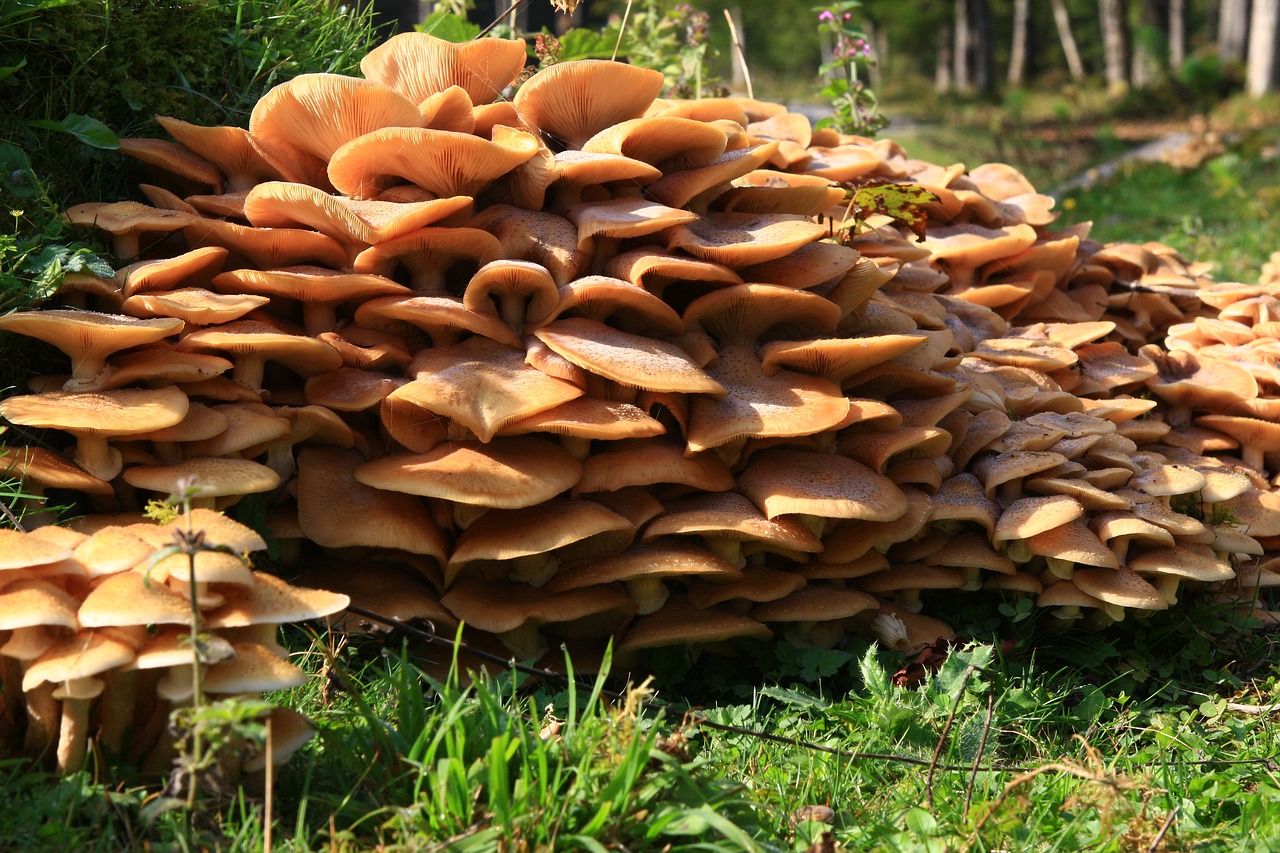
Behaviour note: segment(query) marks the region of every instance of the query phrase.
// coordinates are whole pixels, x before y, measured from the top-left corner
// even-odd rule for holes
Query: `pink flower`
[[[821,22],[826,21],[830,21],[834,20],[835,16],[831,10],[825,10],[819,15],[818,20]]]

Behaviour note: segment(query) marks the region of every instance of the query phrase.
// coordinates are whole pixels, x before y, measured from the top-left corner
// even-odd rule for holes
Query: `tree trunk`
[[[938,29],[937,36],[935,76],[934,84],[937,94],[945,94],[951,91],[953,84],[952,72],[953,68],[953,33],[951,28],[945,26]]]
[[[969,61],[970,29],[969,13],[967,0],[954,0],[954,48],[952,56],[953,78],[953,86],[958,91],[964,93],[972,90],[972,82],[970,74],[971,65]]]
[[[1099,8],[1101,29],[1104,43],[1105,67],[1105,76],[1109,94],[1113,97],[1122,95],[1128,90],[1129,84],[1127,61],[1128,43],[1125,21],[1125,0],[1100,0]]]
[[[1074,81],[1081,82],[1085,79],[1086,74],[1075,39],[1072,32],[1070,18],[1064,0],[1052,0],[1052,7],[1056,27],[1070,73]]]
[[[1134,87],[1140,89],[1151,86],[1159,80],[1165,67],[1165,59],[1167,44],[1167,33],[1161,17],[1161,0],[1140,0],[1138,27],[1133,39],[1131,81]]]
[[[1013,30],[1007,81],[1011,87],[1021,87],[1025,79],[1029,9],[1029,0],[1015,0],[1013,10]]]
[[[974,86],[977,90],[985,92],[992,88],[992,57],[990,24],[987,0],[970,0],[970,60],[973,71],[972,78]]]
[[[1277,59],[1276,42],[1280,32],[1280,0],[1254,0],[1250,23],[1246,84],[1247,91],[1252,96],[1257,97],[1275,90],[1277,82]]]
[[[1249,0],[1221,0],[1219,9],[1218,48],[1219,59],[1225,64],[1243,62],[1248,41],[1249,13]]]
[[[1175,72],[1180,70],[1186,59],[1186,13],[1185,0],[1170,0],[1168,15],[1168,60],[1169,68]]]

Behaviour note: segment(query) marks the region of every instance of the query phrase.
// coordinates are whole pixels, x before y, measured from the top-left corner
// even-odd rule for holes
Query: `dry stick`
[[[1280,703],[1274,703],[1267,705],[1263,705],[1229,702],[1226,705],[1226,710],[1257,716],[1266,716],[1280,711]]]
[[[754,99],[753,87],[745,56],[745,50],[738,33],[730,11],[726,8],[723,12],[729,28],[733,47],[743,73],[748,98]]]
[[[967,820],[972,800],[972,796],[982,757],[985,752],[994,712],[995,698],[994,689],[988,691],[988,706],[981,738],[966,787],[962,816]]]
[[[1147,853],[1156,853],[1162,840],[1171,827],[1181,806],[1175,805],[1169,812],[1156,836],[1147,849]]]
[[[6,502],[0,500],[0,511],[13,527],[16,530],[23,533],[27,532],[25,528],[9,507]]]
[[[959,706],[964,697],[968,682],[973,674],[979,669],[975,665],[969,665],[964,672],[955,699],[952,704],[942,730],[940,734],[928,769],[926,785],[926,796],[930,812],[934,810],[933,780],[935,771]]]
[[[271,853],[272,849],[273,801],[274,776],[273,733],[271,717],[268,713],[266,721],[264,784],[264,816],[263,853]]]
[[[490,33],[506,16],[511,15],[514,23],[514,17],[520,8],[526,4],[530,0],[516,0],[509,8],[502,13],[492,22],[475,36],[472,40],[476,40],[484,37]]]
[[[615,61],[617,56],[626,27],[631,9],[633,0],[627,0],[627,2],[622,20],[620,25],[618,37],[611,57],[611,61]]]

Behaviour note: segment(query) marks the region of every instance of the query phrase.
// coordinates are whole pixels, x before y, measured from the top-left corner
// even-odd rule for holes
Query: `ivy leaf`
[[[431,14],[415,27],[416,31],[424,32],[453,43],[460,43],[472,40],[480,34],[481,27],[468,21],[466,18],[442,9]]]
[[[917,185],[880,182],[863,185],[853,190],[852,213],[856,220],[863,222],[872,215],[879,214],[887,216],[913,232],[919,242],[924,240],[928,216],[924,206],[939,200],[935,194]]]
[[[61,121],[56,121],[43,119],[26,122],[30,126],[68,133],[80,141],[92,147],[107,150],[119,149],[119,141],[115,134],[101,121],[81,114],[70,113]]]

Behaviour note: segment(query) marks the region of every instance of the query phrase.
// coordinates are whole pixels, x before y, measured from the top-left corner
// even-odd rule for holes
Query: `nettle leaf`
[[[965,674],[971,665],[980,672],[990,665],[994,656],[994,647],[988,644],[979,644],[966,649],[951,649],[932,681],[933,688],[936,693],[953,698],[964,685],[973,690],[979,682],[975,675],[967,680]]]
[[[466,18],[442,9],[431,14],[415,27],[416,31],[424,32],[453,43],[460,43],[469,41],[477,37],[481,31],[481,27],[468,21]]]
[[[559,57],[560,61],[583,59],[611,59],[617,45],[618,35],[617,30],[613,28],[598,32],[585,28],[573,28],[558,37],[561,49]]]
[[[115,134],[101,121],[81,114],[70,113],[61,121],[42,119],[27,121],[28,126],[64,132],[92,147],[107,150],[119,149],[119,141]]]
[[[924,206],[939,200],[935,194],[917,185],[881,182],[859,186],[853,190],[852,212],[857,221],[864,221],[872,215],[879,214],[887,216],[913,232],[919,241],[924,241],[928,216]]]
[[[878,659],[877,646],[871,645],[859,662],[858,666],[861,677],[865,686],[872,697],[878,698],[887,696],[893,692],[887,672]]]

